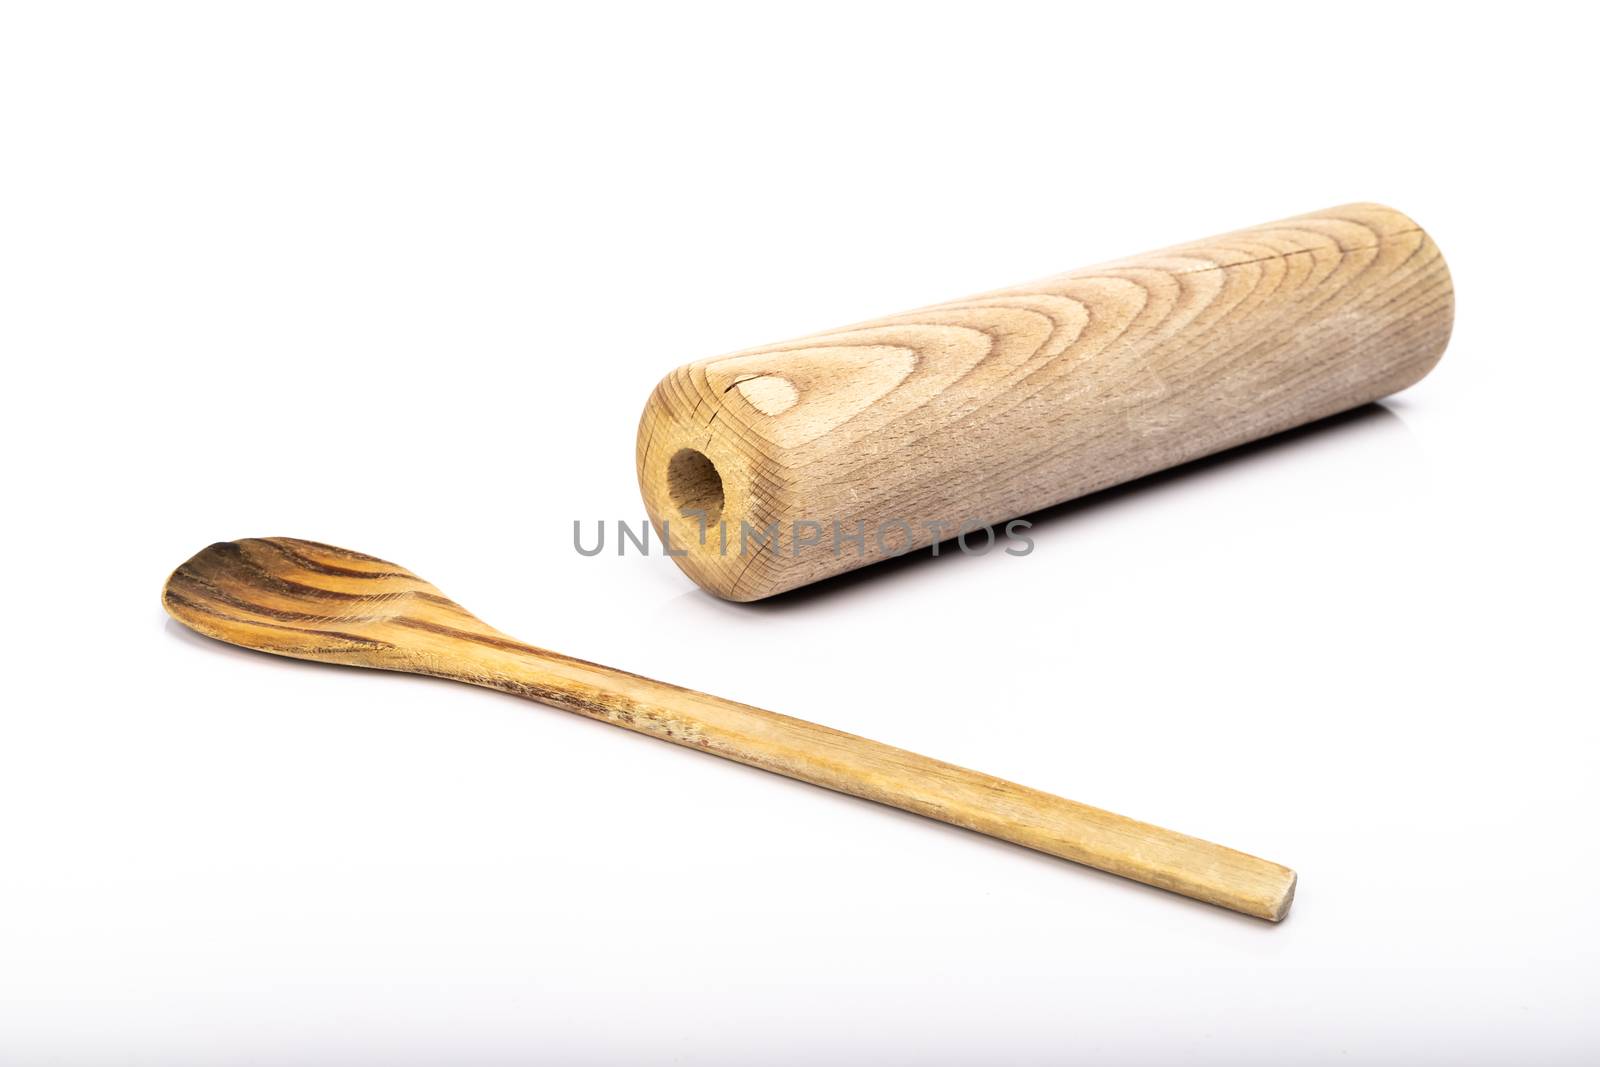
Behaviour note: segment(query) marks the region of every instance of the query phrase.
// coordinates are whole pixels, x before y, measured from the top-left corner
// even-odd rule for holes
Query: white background
[[[5,692],[0,722],[0,1062],[23,1065],[975,1062],[1593,1062],[1600,1049],[1595,689],[1593,30],[1531,3],[1479,15],[1469,5],[972,5],[960,6],[7,5],[0,19],[0,346],[5,368]],[[1032,556],[924,557],[767,604],[736,607],[700,593],[663,558],[576,555],[571,522],[642,518],[632,469],[636,418],[655,380],[678,363],[1359,198],[1390,202],[1430,228],[1455,273],[1456,337],[1433,376],[1383,407],[1036,517]],[[402,562],[503,630],[548,647],[826,723],[1239,847],[1299,869],[1296,911],[1275,926],[483,690],[272,659],[196,638],[163,617],[156,596],[168,570],[211,541],[266,533],[321,539]]]

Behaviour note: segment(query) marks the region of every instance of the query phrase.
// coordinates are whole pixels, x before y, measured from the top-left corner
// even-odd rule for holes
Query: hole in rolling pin
[[[712,461],[702,453],[693,449],[681,449],[670,459],[667,471],[667,483],[668,493],[675,507],[684,515],[691,511],[704,512],[705,526],[715,527],[720,520],[724,497],[721,477]]]

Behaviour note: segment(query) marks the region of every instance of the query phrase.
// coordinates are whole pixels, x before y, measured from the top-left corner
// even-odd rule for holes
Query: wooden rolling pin
[[[1388,207],[1356,203],[791,341],[684,365],[659,382],[643,413],[637,443],[638,478],[650,520],[680,567],[702,587],[729,600],[757,600],[1365,404],[1416,383],[1439,360],[1451,332],[1454,290],[1435,243],[1408,217]]]

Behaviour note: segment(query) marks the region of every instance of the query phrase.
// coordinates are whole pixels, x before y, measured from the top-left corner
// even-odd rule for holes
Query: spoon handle
[[[1269,921],[1282,920],[1292,901],[1297,877],[1291,869],[1238,851],[837,730],[505,640],[485,644],[481,638],[451,651],[451,669],[428,671],[519,695],[651,736],[833,790],[875,801]]]

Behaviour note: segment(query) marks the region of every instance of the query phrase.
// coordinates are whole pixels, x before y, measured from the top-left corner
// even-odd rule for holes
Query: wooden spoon
[[[863,797],[1270,921],[1282,920],[1293,898],[1297,875],[1287,868],[1240,852],[832,729],[561,655],[518,642],[488,626],[404,568],[360,553],[293,538],[265,538],[213,544],[176,569],[164,587],[163,604],[172,617],[201,634],[243,647],[298,658],[432,675],[497,689],[837,791]]]

